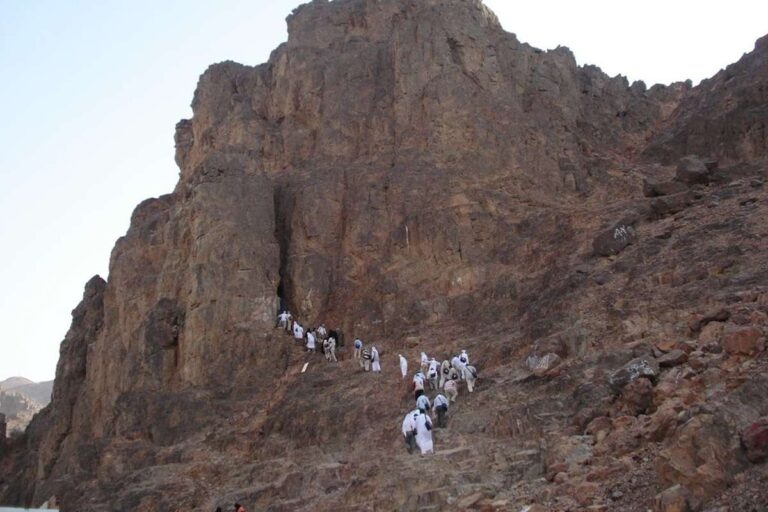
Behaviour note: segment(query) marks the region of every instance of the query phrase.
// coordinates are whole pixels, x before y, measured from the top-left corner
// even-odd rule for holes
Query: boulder
[[[690,494],[686,488],[680,485],[674,485],[656,496],[656,512],[689,512],[691,509],[689,504]]]
[[[761,330],[755,327],[749,326],[745,327],[728,325],[723,334],[722,344],[725,351],[731,355],[741,355],[750,356],[765,350],[765,339]]]
[[[637,240],[637,234],[632,224],[620,223],[613,227],[603,232],[596,237],[593,242],[593,251],[595,255],[607,257],[618,254]]]
[[[652,213],[652,217],[658,219],[681,212],[692,204],[694,199],[693,195],[688,191],[687,191],[662,197],[657,197],[651,200],[650,207]]]
[[[676,172],[675,180],[681,183],[688,185],[704,184],[709,183],[711,172],[706,163],[698,157],[694,155],[690,155],[681,159],[678,165]]]
[[[653,383],[647,378],[637,378],[628,383],[622,390],[621,403],[625,411],[629,414],[635,416],[646,413],[652,407],[654,394]]]
[[[649,378],[654,383],[659,375],[659,365],[656,359],[652,357],[639,357],[629,362],[620,369],[611,374],[607,380],[612,390],[617,394],[629,383],[641,377]]]
[[[643,192],[646,197],[652,198],[672,195],[684,192],[688,190],[687,185],[678,181],[668,181],[655,183],[645,180],[643,182]]]
[[[527,357],[525,361],[525,366],[537,376],[542,376],[554,369],[562,363],[562,359],[556,353],[548,353],[540,357],[539,355],[532,354]]]
[[[742,445],[746,451],[747,459],[754,463],[764,462],[768,458],[768,417],[765,417],[743,429],[740,436]]]
[[[660,367],[671,367],[678,366],[688,361],[688,354],[684,351],[679,349],[675,349],[668,353],[663,355],[658,359],[658,363]]]
[[[703,328],[714,322],[725,322],[730,319],[731,315],[730,311],[726,309],[718,309],[710,312],[705,315],[695,317],[689,324],[690,330],[695,333],[702,331]]]

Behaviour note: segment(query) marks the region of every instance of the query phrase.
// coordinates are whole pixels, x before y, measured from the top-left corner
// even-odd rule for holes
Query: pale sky
[[[284,17],[301,2],[290,0],[131,0],[0,0],[0,111],[4,120],[0,125],[0,278],[3,288],[0,297],[0,380],[17,374],[37,381],[53,379],[59,348],[86,281],[96,273],[106,277],[110,252],[116,239],[125,233],[133,208],[144,199],[172,191],[179,173],[174,162],[173,134],[175,122],[192,114],[189,107],[198,76],[212,63],[228,59],[259,65],[286,36]],[[650,85],[690,79],[697,83],[753,49],[755,39],[768,32],[768,3],[764,0],[619,2],[615,0],[539,1],[485,0],[507,29],[522,41],[547,50],[562,44],[571,48],[580,64],[595,64],[611,75],[622,74]]]

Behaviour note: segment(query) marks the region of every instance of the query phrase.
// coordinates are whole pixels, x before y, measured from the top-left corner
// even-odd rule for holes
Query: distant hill
[[[6,391],[18,387],[32,384],[36,384],[30,380],[23,377],[12,377],[7,379],[0,382],[0,391]]]
[[[37,383],[22,377],[12,377],[0,382],[0,412],[6,416],[9,431],[18,430],[24,430],[35,414],[48,405],[51,399],[53,381]]]

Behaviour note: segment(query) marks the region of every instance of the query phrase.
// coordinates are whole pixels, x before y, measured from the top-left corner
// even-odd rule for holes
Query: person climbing
[[[475,367],[468,364],[465,368],[465,373],[467,386],[469,393],[473,393],[473,391],[478,375],[478,373]]]
[[[328,338],[328,333],[327,329],[324,324],[323,326],[322,323],[317,329],[317,335],[319,339],[324,340]]]
[[[402,378],[405,379],[407,375],[407,369],[408,367],[406,358],[405,358],[400,354],[398,354]]]
[[[282,311],[278,316],[278,327],[285,330],[286,332],[290,332],[290,322],[291,316],[288,311]]]
[[[409,454],[412,454],[416,446],[416,433],[417,429],[416,418],[420,413],[417,409],[406,414],[402,424],[402,430],[405,440],[406,448]]]
[[[415,417],[416,423],[416,443],[420,449],[422,455],[429,453],[434,453],[432,435],[432,422],[428,415],[424,414],[419,411],[419,414]]]
[[[448,410],[449,406],[449,402],[447,398],[442,394],[438,394],[435,398],[432,405],[434,410],[437,414],[437,428],[445,428],[445,416]]]
[[[461,360],[460,356],[454,356],[451,362],[452,367],[457,370],[459,378],[463,380],[464,378],[464,369],[465,365]]]
[[[379,353],[375,347],[372,347],[370,352],[372,367],[372,371],[375,373],[380,373],[381,371],[380,358]]]
[[[362,358],[364,371],[368,372],[369,370],[370,372],[371,360],[371,353],[370,349],[366,348],[362,350]]]
[[[430,412],[431,408],[431,403],[429,399],[426,395],[422,394],[416,400],[416,406],[421,412],[426,414]]]
[[[358,338],[356,338],[354,342],[354,348],[353,359],[357,359],[359,362],[362,367],[362,360],[361,360],[363,345],[363,341]]]
[[[333,336],[328,338],[329,348],[329,361],[338,362],[335,352],[336,348],[336,340]]]
[[[421,372],[425,374],[426,374],[428,369],[429,363],[429,359],[425,352],[421,352],[421,357],[420,362]]]
[[[450,379],[445,382],[444,389],[447,396],[451,402],[455,402],[458,395],[458,379]]]
[[[413,381],[414,399],[416,400],[425,393],[424,388],[424,381],[425,379],[423,373],[417,372],[414,376]]]
[[[315,353],[316,351],[316,337],[313,331],[311,331],[311,330],[307,332],[307,343],[306,341],[307,352],[310,352]]]
[[[451,366],[450,361],[444,360],[441,365],[439,387],[439,389],[443,389],[445,383],[448,378],[450,372]]]
[[[433,357],[429,363],[427,378],[430,384],[430,388],[433,390],[438,389],[439,369],[439,363]]]
[[[304,330],[300,324],[296,321],[294,321],[293,324],[293,329],[294,337],[297,342],[299,342],[303,343],[304,335]]]
[[[330,344],[329,339],[326,338],[322,343],[323,353],[325,357],[326,361],[330,362],[331,358],[330,357]]]
[[[466,366],[467,365],[469,365],[469,357],[466,350],[462,350],[460,355],[459,358],[462,363]]]

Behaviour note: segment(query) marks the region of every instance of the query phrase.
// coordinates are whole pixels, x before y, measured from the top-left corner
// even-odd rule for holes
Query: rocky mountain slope
[[[764,418],[768,413],[765,332],[768,322],[767,246],[768,52],[764,39],[740,61],[694,89],[685,84],[652,87],[608,77],[595,67],[579,67],[566,47],[544,52],[517,41],[479,0],[314,0],[288,16],[289,38],[262,66],[216,63],[201,76],[193,101],[193,118],[177,124],[176,139],[180,179],[174,193],[140,204],[111,256],[109,280],[91,279],[63,342],[51,405],[35,418],[22,441],[7,446],[0,462],[0,502],[36,505],[56,494],[65,510],[212,510],[238,500],[264,510],[621,510],[759,510],[767,504]],[[422,350],[441,358],[466,347],[482,373],[476,394],[463,393],[450,415],[449,429],[437,432],[435,457],[409,457],[401,447],[400,421],[413,402],[395,366],[398,351],[413,361]],[[385,366],[381,377],[358,372],[345,345],[339,365],[326,365],[272,328],[280,299],[306,324],[326,323],[378,346]]]
[[[37,383],[22,377],[12,377],[0,382],[0,413],[6,416],[8,432],[23,431],[36,413],[43,409],[50,401],[53,385],[53,381]]]

